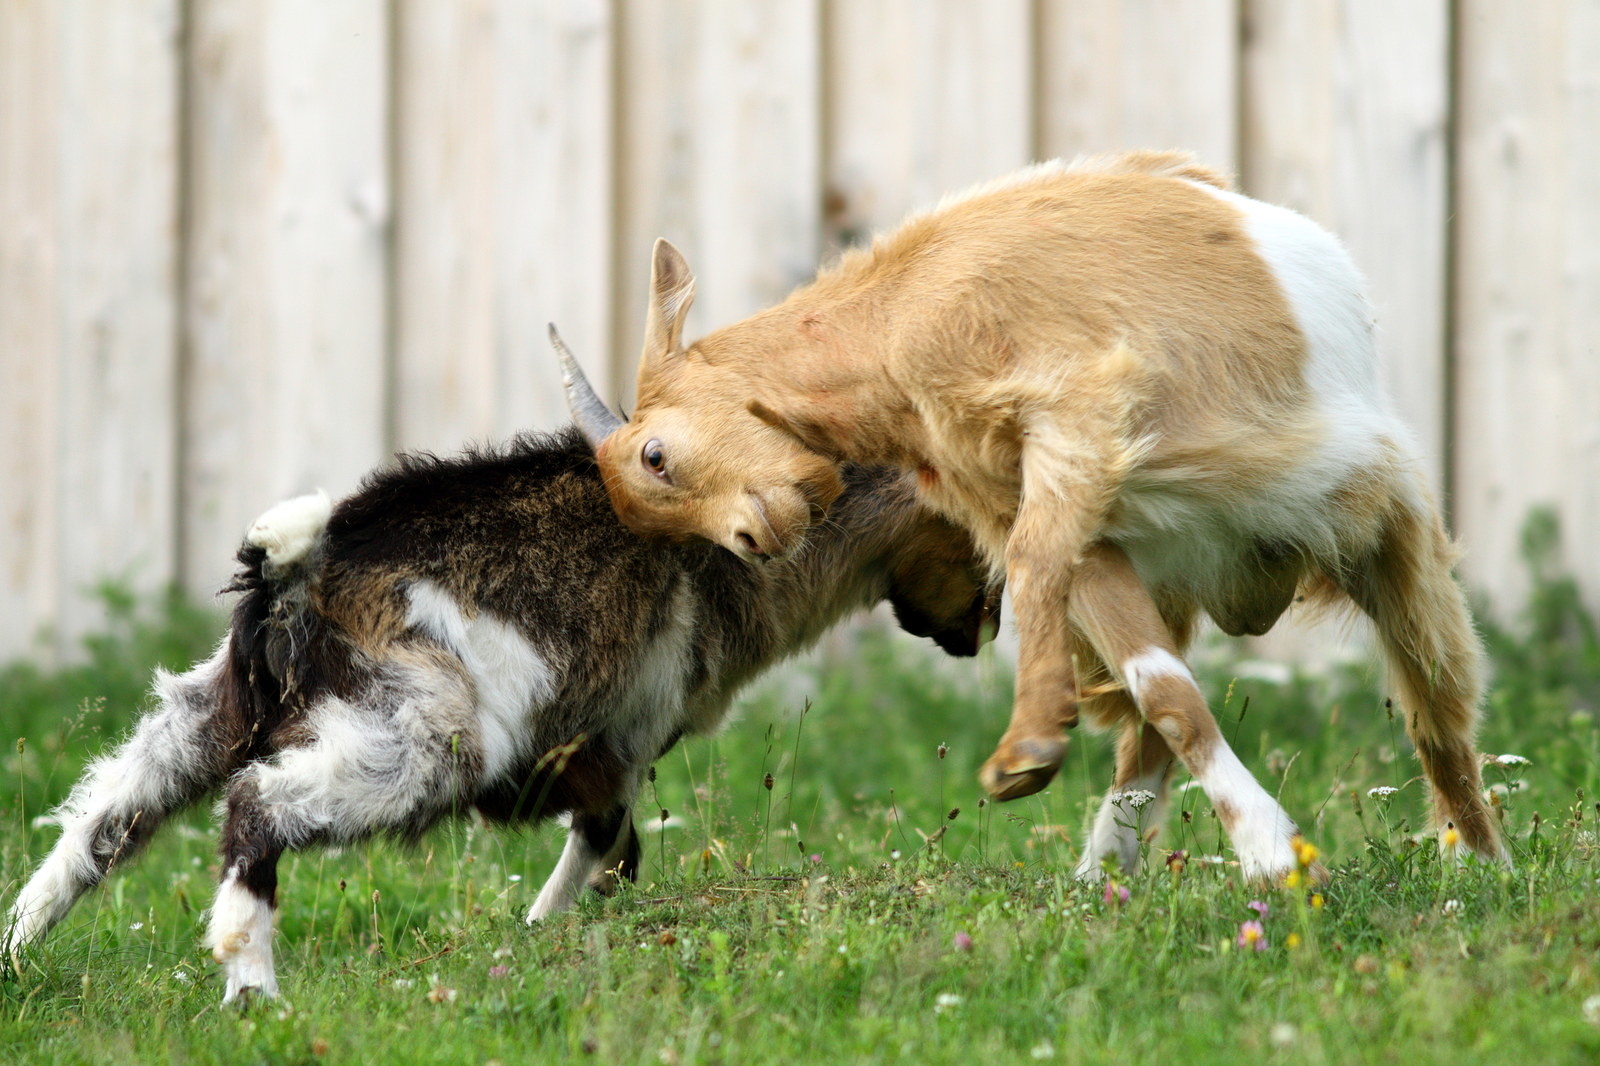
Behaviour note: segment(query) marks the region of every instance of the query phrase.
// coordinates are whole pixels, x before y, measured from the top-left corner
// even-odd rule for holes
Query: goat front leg
[[[570,908],[586,887],[609,896],[623,878],[637,880],[641,847],[633,824],[630,803],[624,802],[602,813],[574,813],[562,855],[524,920],[531,924]]]
[[[1072,617],[1105,662],[1120,676],[1144,721],[1159,735],[1142,754],[1152,768],[1160,764],[1162,745],[1175,754],[1201,785],[1228,833],[1247,879],[1274,881],[1296,867],[1295,824],[1237,757],[1224,739],[1189,668],[1180,657],[1177,642],[1126,555],[1114,545],[1100,543],[1087,552],[1075,585]]]
[[[1140,719],[1138,710],[1124,689],[1097,697],[1107,709],[1105,717],[1114,717],[1121,722],[1113,783],[1095,817],[1075,874],[1081,880],[1099,880],[1108,858],[1123,872],[1136,873],[1140,862],[1142,845],[1154,835],[1165,819],[1168,781],[1175,759],[1160,731]]]
[[[1060,434],[1055,423],[1030,426],[1021,456],[1022,494],[1005,548],[1006,579],[1018,636],[1018,661],[1012,718],[998,745],[979,773],[982,786],[1000,801],[1032,795],[1045,787],[1058,771],[1067,750],[1064,731],[1077,725],[1079,697],[1067,605],[1076,562],[1097,531],[1116,482],[1116,449],[1086,446],[1083,439]]]
[[[979,772],[983,788],[999,800],[1010,800],[1034,794],[1046,787],[1064,760],[1067,745],[1063,731],[1077,725],[1079,699],[1066,622],[1067,572],[1055,573],[1008,549],[1007,578],[1019,640],[1015,698],[1010,722],[996,749]]]

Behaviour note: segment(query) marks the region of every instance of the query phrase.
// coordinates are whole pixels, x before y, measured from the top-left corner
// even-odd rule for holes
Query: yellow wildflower
[[[1317,859],[1320,853],[1316,846],[1302,837],[1296,836],[1292,842],[1296,852],[1297,860],[1302,868],[1309,868]]]

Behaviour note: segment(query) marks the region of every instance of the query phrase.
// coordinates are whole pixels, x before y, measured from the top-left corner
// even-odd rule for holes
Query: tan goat
[[[1180,154],[1139,153],[1034,167],[952,199],[843,259],[780,304],[685,347],[681,333],[694,282],[679,252],[658,241],[635,416],[627,423],[588,422],[618,515],[638,532],[706,538],[755,563],[791,553],[839,491],[836,463],[844,460],[915,468],[926,501],[968,529],[1012,593],[1020,645],[1013,719],[980,778],[1002,800],[1041,790],[1057,771],[1081,709],[1093,724],[1120,729],[1116,773],[1078,869],[1091,877],[1105,858],[1134,863],[1139,843],[1119,805],[1132,789],[1163,795],[1175,756],[1211,798],[1248,876],[1274,878],[1293,867],[1295,824],[1229,749],[1181,656],[1201,611],[1230,634],[1263,634],[1298,597],[1355,604],[1373,618],[1433,797],[1436,819],[1482,857],[1506,857],[1484,800],[1473,739],[1481,687],[1481,652],[1451,566],[1455,558],[1403,427],[1391,413],[1376,381],[1372,315],[1359,274],[1336,238],[1301,216],[1229,191],[1224,180]]]

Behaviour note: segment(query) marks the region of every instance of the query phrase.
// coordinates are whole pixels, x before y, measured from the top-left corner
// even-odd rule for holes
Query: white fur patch
[[[1152,646],[1123,662],[1120,667],[1124,681],[1135,703],[1142,704],[1143,694],[1149,682],[1159,677],[1176,677],[1195,687],[1196,682],[1188,666],[1177,656],[1167,649]]]
[[[1297,832],[1294,822],[1271,795],[1263,788],[1226,743],[1220,739],[1204,771],[1195,777],[1214,806],[1226,806],[1238,815],[1230,836],[1243,873],[1249,878],[1276,881],[1296,867],[1296,856],[1290,842]]]
[[[1373,317],[1360,273],[1336,237],[1308,219],[1287,209],[1191,180],[1190,186],[1237,211],[1239,224],[1284,295],[1307,345],[1304,376],[1322,440],[1295,465],[1285,467],[1280,477],[1248,496],[1231,495],[1225,507],[1169,477],[1134,473],[1122,493],[1123,515],[1107,534],[1129,553],[1146,585],[1186,589],[1199,598],[1231,586],[1245,568],[1259,565],[1247,549],[1256,540],[1298,544],[1318,558],[1336,558],[1345,538],[1327,501],[1330,489],[1360,476],[1361,471],[1412,460],[1416,450],[1408,429],[1391,413],[1379,386]]]
[[[692,647],[697,596],[684,581],[674,589],[668,620],[651,642],[642,647],[626,691],[619,693],[610,715],[612,738],[629,746],[625,756],[631,764],[642,767],[653,761],[673,734],[685,726],[690,733],[704,732],[720,722],[730,694],[726,691],[695,708],[695,715],[686,722],[683,711],[690,670],[693,662]]]
[[[1365,280],[1337,236],[1289,208],[1257,201],[1234,192],[1196,185],[1240,212],[1242,225],[1287,300],[1307,345],[1306,384],[1320,413],[1325,440],[1310,462],[1293,472],[1300,494],[1320,496],[1358,469],[1385,461],[1393,447],[1409,458],[1416,452],[1409,430],[1392,413],[1378,381],[1374,312],[1366,295]]]
[[[549,664],[517,628],[481,609],[470,618],[448,592],[433,582],[420,581],[410,586],[407,623],[439,641],[460,658],[476,687],[478,739],[483,754],[485,778],[492,780],[512,764],[530,731],[526,728],[529,715],[553,699],[557,680]]]
[[[322,535],[331,514],[331,501],[325,492],[320,489],[315,493],[280,502],[258,517],[245,536],[246,543],[265,550],[269,561],[275,566],[287,566],[301,560],[311,549]]]
[[[588,880],[599,868],[601,858],[578,833],[569,833],[560,859],[525,917],[525,923],[531,924],[570,908],[587,886]]]
[[[381,828],[400,828],[423,814],[447,809],[472,783],[464,778],[468,763],[451,737],[470,744],[471,697],[460,676],[431,668],[398,669],[384,684],[372,686],[355,703],[328,696],[308,711],[308,729],[315,738],[310,744],[286,749],[269,761],[250,764],[240,775],[254,779],[261,808],[290,847],[298,847],[322,834],[335,841],[355,841]]]
[[[269,902],[255,895],[238,883],[239,871],[232,869],[219,887],[211,912],[206,941],[218,963],[223,965],[226,978],[225,1003],[235,1001],[245,989],[264,996],[275,997],[278,993],[272,953],[273,907]]]

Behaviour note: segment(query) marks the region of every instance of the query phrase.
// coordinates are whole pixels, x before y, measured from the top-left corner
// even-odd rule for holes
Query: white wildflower
[[[1124,804],[1131,809],[1138,810],[1155,800],[1155,793],[1149,790],[1137,789],[1123,792],[1118,800],[1119,804]]]
[[[1448,917],[1453,917],[1460,914],[1463,906],[1460,900],[1452,898],[1444,901],[1441,908],[1442,913]]]
[[[1273,1025],[1269,1034],[1269,1038],[1274,1047],[1285,1048],[1291,1046],[1298,1037],[1298,1032],[1295,1026],[1289,1023],[1280,1021]]]
[[[1035,1060],[1043,1060],[1051,1058],[1055,1056],[1055,1049],[1049,1040],[1044,1040],[1032,1047],[1030,1051],[1030,1057]]]
[[[1502,767],[1508,767],[1525,766],[1530,764],[1530,760],[1522,756],[1510,753],[1497,755],[1493,761],[1498,765]]]
[[[523,881],[523,876],[520,874],[510,874],[508,877],[508,881],[512,883],[517,883]]]
[[[1380,799],[1386,799],[1396,794],[1400,790],[1396,787],[1392,786],[1379,786],[1368,790],[1369,797]]]
[[[953,1009],[962,1003],[962,997],[953,993],[939,993],[935,1000],[935,1014],[942,1013]]]
[[[1581,1010],[1586,1020],[1595,1025],[1600,1025],[1600,993],[1588,997],[1582,1002]]]
[[[191,976],[185,969],[177,969],[172,973],[173,979],[181,983],[189,983],[193,980]]]
[[[135,922],[130,924],[129,929],[135,932],[141,930],[144,926],[144,922]]]

